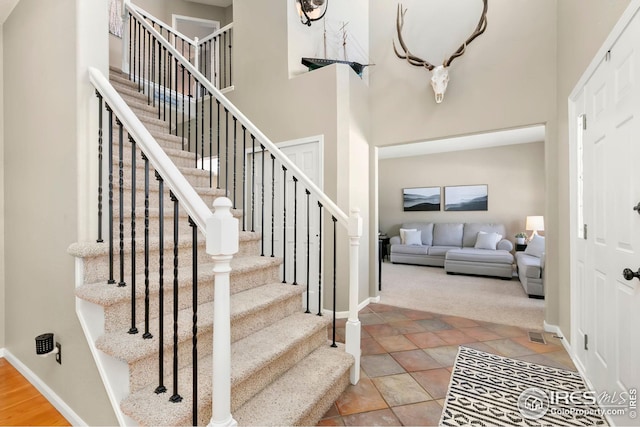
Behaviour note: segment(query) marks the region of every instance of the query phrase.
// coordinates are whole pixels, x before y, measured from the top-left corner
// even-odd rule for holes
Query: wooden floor
[[[4,358],[0,358],[0,426],[70,426],[69,422],[42,396],[36,388],[32,385]]]

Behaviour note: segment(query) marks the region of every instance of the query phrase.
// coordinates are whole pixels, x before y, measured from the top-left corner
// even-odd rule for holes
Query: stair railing
[[[143,326],[142,339],[152,339],[150,299],[150,264],[159,265],[157,326],[158,334],[158,384],[155,391],[158,395],[169,391],[165,384],[164,361],[165,346],[172,350],[172,380],[169,402],[182,402],[179,385],[178,335],[179,289],[179,274],[182,257],[191,258],[192,354],[192,425],[198,424],[198,354],[197,350],[198,318],[198,264],[203,259],[198,254],[198,229],[206,238],[206,251],[214,260],[215,294],[214,346],[216,353],[213,364],[218,372],[228,371],[230,354],[229,277],[231,259],[238,250],[238,220],[230,213],[231,201],[223,196],[213,202],[214,214],[135,114],[99,70],[90,67],[89,76],[98,96],[98,170],[98,243],[104,243],[104,233],[108,244],[109,263],[107,284],[120,287],[131,287],[131,325],[127,332],[132,335],[139,334],[138,326]],[[169,208],[173,210],[173,223],[170,228],[173,233],[172,285],[173,344],[164,346],[164,326],[165,272],[165,255],[171,256],[171,249],[165,251],[164,222],[165,198],[168,194],[171,201]],[[137,236],[140,226],[136,223],[139,207],[136,200],[138,180],[136,175],[138,156],[144,165],[144,214],[143,243]],[[157,191],[158,236],[158,260],[152,263],[150,245],[150,196]],[[108,232],[103,233],[103,173],[105,144],[107,149],[108,179],[108,209],[106,217]],[[218,396],[230,395],[229,375],[218,375],[214,388],[225,387],[229,390],[216,391]],[[189,246],[185,251],[180,235],[180,221],[186,221],[191,229]],[[144,300],[142,304],[137,303],[136,277],[144,273]],[[129,212],[125,211],[125,187],[130,193]],[[149,182],[152,169],[158,182],[156,190]],[[141,242],[143,246],[144,257],[137,256],[136,246]],[[143,314],[136,313],[139,305],[143,305]],[[229,405],[226,409],[227,419],[231,419]],[[118,171],[113,170],[116,155]],[[125,148],[132,154],[125,159]],[[119,237],[114,234],[116,224],[119,230]],[[218,408],[218,413],[224,413],[224,408]],[[181,215],[181,209],[186,213],[186,217]],[[222,396],[218,406],[225,400]]]
[[[261,256],[278,257],[282,260],[281,275],[283,283],[306,285],[306,313],[311,314],[309,295],[317,290],[317,315],[323,315],[323,296],[325,281],[332,284],[333,302],[332,308],[333,322],[331,346],[336,348],[337,240],[337,226],[344,227],[349,239],[348,261],[349,275],[349,318],[345,330],[345,350],[356,359],[349,378],[354,385],[359,379],[360,345],[360,323],[358,319],[358,274],[359,244],[362,233],[362,220],[356,208],[348,216],[189,61],[135,8],[129,8],[128,39],[136,43],[125,43],[124,49],[133,62],[139,63],[136,74],[129,71],[130,79],[138,83],[138,90],[146,95],[148,104],[155,108],[157,118],[165,121],[167,132],[181,139],[183,149],[193,153],[193,166],[209,172],[209,188],[223,189],[240,217],[240,227],[243,232],[260,233]],[[230,419],[229,411],[214,407],[212,423],[223,425]],[[310,233],[312,217],[317,217],[319,226],[317,238]],[[325,257],[322,250],[323,242],[333,244],[333,251],[325,251],[330,255]],[[213,395],[213,402],[227,402],[229,397]],[[313,244],[318,250],[318,258],[312,259],[310,248]],[[307,239],[298,232],[299,228],[306,229]],[[297,271],[306,264],[306,276]],[[330,229],[323,235],[323,225]]]
[[[163,37],[177,50],[194,65],[197,70],[199,71],[219,89],[225,92],[233,89],[232,59],[233,23],[227,25],[202,39],[192,39],[181,33],[159,19],[127,0],[124,0],[123,15],[124,29],[129,25],[130,10],[135,10]],[[123,71],[128,74],[131,70],[132,76],[137,76],[140,64],[133,60],[132,56],[123,48]],[[129,39],[130,30],[124,32],[123,45],[139,45],[138,41]]]

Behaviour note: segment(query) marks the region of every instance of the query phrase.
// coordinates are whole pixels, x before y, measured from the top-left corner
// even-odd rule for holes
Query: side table
[[[385,257],[388,257],[387,246],[389,244],[390,238],[385,234],[379,234],[378,238],[379,242],[379,280],[379,290],[380,292],[382,287],[381,282],[382,264]]]

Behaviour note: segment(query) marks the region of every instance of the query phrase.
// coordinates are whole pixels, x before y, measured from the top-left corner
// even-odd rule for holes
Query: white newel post
[[[215,279],[214,298],[213,362],[213,389],[212,418],[208,426],[222,427],[237,426],[237,422],[233,418],[230,411],[231,407],[231,385],[230,381],[231,365],[230,302],[230,263],[234,254],[238,253],[239,239],[239,221],[231,215],[232,202],[227,198],[218,198],[213,202],[214,214],[206,221],[206,251],[213,258]]]
[[[129,57],[128,53],[129,45],[129,21],[130,17],[128,9],[129,0],[123,0],[122,9],[122,19],[123,23],[122,36],[122,69],[123,73],[128,74],[129,72]]]
[[[358,384],[360,373],[360,363],[361,349],[360,345],[361,337],[361,324],[358,317],[359,277],[359,251],[360,239],[362,235],[363,224],[359,209],[356,208],[351,210],[348,226],[348,232],[350,244],[349,265],[349,316],[346,324],[345,337],[345,342],[346,352],[354,356],[355,363],[351,369],[350,380],[353,385]]]

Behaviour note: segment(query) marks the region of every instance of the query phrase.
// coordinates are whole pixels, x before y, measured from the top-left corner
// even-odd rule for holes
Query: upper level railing
[[[227,25],[202,39],[192,39],[181,33],[154,16],[126,0],[124,6],[125,22],[127,22],[126,17],[134,10],[163,37],[204,76],[223,92],[233,89],[232,58],[233,36],[233,22]],[[123,69],[128,72],[128,68],[132,66],[134,74],[139,74],[138,68],[142,65],[139,61],[143,56],[145,47],[149,40],[136,40],[135,37],[139,32],[129,27],[125,32],[124,44],[130,47],[123,50]],[[135,56],[137,61],[133,60],[132,45],[140,49]],[[133,39],[126,38],[130,33],[134,35]],[[129,21],[129,25],[133,25],[133,21]]]
[[[332,292],[333,335],[332,346],[336,348],[336,331],[335,324],[338,264],[344,261],[337,258],[338,228],[343,226],[349,239],[348,279],[349,295],[349,320],[346,325],[346,351],[354,356],[355,364],[351,371],[351,382],[355,384],[359,378],[360,342],[360,323],[358,319],[358,273],[359,243],[362,232],[362,221],[356,209],[348,216],[310,179],[203,74],[197,65],[190,62],[176,46],[175,38],[167,37],[137,7],[124,7],[127,12],[125,23],[124,54],[131,64],[125,70],[140,92],[146,95],[148,104],[153,107],[157,118],[165,122],[165,131],[182,140],[182,149],[193,153],[193,167],[209,172],[208,187],[223,190],[240,217],[240,230],[260,234],[260,256],[282,258],[281,275],[283,283],[306,285],[306,313],[311,313],[310,295],[317,293],[317,315],[323,315],[323,292]],[[213,423],[222,423],[230,417],[228,386],[216,391],[216,384],[228,384],[228,378],[214,377]],[[228,313],[228,308],[218,308],[220,301],[216,295],[214,313]],[[214,349],[218,340],[225,336],[214,331]],[[214,351],[214,363],[225,363]],[[213,372],[229,372],[228,367]]]

